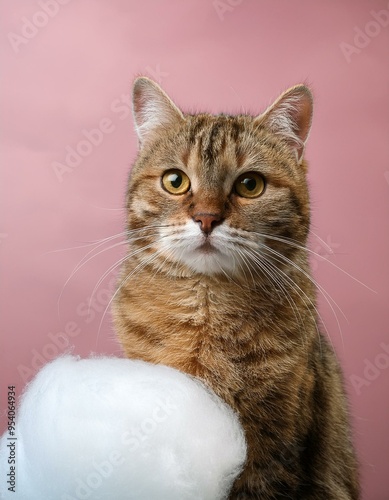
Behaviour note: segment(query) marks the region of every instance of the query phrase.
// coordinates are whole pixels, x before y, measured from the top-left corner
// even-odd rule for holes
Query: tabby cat
[[[233,486],[230,499],[295,499],[346,500],[359,498],[357,465],[350,437],[347,408],[339,365],[325,337],[320,333],[316,301],[316,288],[310,274],[306,246],[310,220],[309,196],[306,177],[307,165],[302,156],[312,121],[312,95],[306,86],[298,85],[285,92],[264,113],[257,116],[237,115],[184,114],[156,83],[141,76],[133,85],[133,112],[140,145],[138,156],[131,171],[126,201],[129,251],[122,267],[113,307],[115,326],[126,356],[169,365],[202,379],[239,414],[247,439],[248,455],[244,470]]]

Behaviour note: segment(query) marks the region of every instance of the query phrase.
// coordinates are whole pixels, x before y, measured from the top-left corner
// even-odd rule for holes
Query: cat
[[[139,142],[139,153],[130,174],[126,202],[127,217],[128,253],[123,263],[113,304],[115,329],[126,356],[168,365],[199,378],[207,384],[237,412],[246,434],[248,453],[244,470],[233,486],[230,499],[294,499],[347,500],[359,498],[358,466],[352,443],[341,370],[329,342],[319,329],[319,318],[316,306],[316,287],[310,273],[306,246],[310,222],[307,164],[303,157],[311,124],[313,104],[311,91],[304,85],[296,85],[285,92],[259,116],[239,115],[184,114],[154,81],[140,76],[133,85],[133,114]]]

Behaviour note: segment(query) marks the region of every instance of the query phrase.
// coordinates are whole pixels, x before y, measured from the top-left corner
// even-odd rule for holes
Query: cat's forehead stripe
[[[277,141],[275,137],[271,136],[266,129],[253,125],[252,118],[248,116],[212,115],[204,114],[200,115],[187,115],[189,126],[186,137],[188,151],[182,156],[185,165],[191,164],[190,169],[195,170],[196,166],[204,168],[208,176],[221,175],[220,166],[224,170],[227,165],[235,171],[260,168],[276,161],[278,167],[286,173],[292,179],[296,179],[296,172],[286,159],[285,153],[288,153],[282,141]]]
[[[220,156],[223,152],[220,147],[222,143],[220,140],[220,136],[225,134],[225,131],[223,127],[224,124],[220,123],[220,120],[214,123],[209,131],[207,131],[207,136],[203,142],[203,148],[201,154],[204,164],[209,164],[214,162],[216,158]]]
[[[208,168],[221,161],[229,152],[230,160],[239,165],[242,163],[243,156],[243,151],[239,144],[239,135],[242,131],[242,125],[236,122],[234,118],[222,115],[215,117],[202,117],[198,122],[196,119],[191,128],[189,136],[189,140],[192,144],[196,144],[198,155],[201,160],[203,165]]]
[[[189,138],[188,140],[191,145],[193,145],[197,142],[199,134],[202,132],[207,121],[207,117],[201,116],[203,117],[196,117],[196,119],[193,119],[189,132]]]

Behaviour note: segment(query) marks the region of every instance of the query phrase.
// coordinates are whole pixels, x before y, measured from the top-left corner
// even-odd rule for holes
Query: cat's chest
[[[286,335],[279,327],[276,308],[254,291],[249,292],[228,282],[219,283],[215,280],[189,279],[166,280],[158,276],[149,277],[139,275],[130,288],[121,291],[115,306],[115,317],[118,334],[127,357],[141,359],[154,363],[165,364],[200,378],[208,383],[213,390],[233,406],[245,405],[249,408],[252,397],[258,402],[281,381],[284,386],[290,374],[298,371],[298,357],[295,349],[291,349]]]
[[[165,286],[163,296],[160,292],[161,288],[157,284],[150,293],[149,301],[160,305],[155,310],[156,320],[161,310],[163,318],[159,317],[166,325],[169,330],[175,325],[178,332],[191,331],[194,338],[198,337],[205,343],[228,337],[231,344],[234,338],[229,338],[235,330],[237,334],[251,326],[253,330],[257,330],[261,315],[258,308],[253,307],[252,300],[248,296],[245,301],[239,291],[222,283],[200,279],[195,281],[174,282]]]
[[[122,319],[119,333],[127,348],[128,353],[133,357],[141,350],[139,357],[155,362],[162,362],[193,371],[189,366],[218,366],[223,365],[225,369],[228,362],[238,361],[248,353],[256,348],[264,319],[259,306],[253,297],[229,283],[220,283],[216,280],[198,279],[188,279],[166,280],[155,275],[152,280],[141,279],[123,294],[117,304]]]
[[[148,314],[148,332],[156,340],[152,360],[165,363],[204,379],[212,380],[211,385],[216,389],[215,384],[220,383],[220,386],[231,385],[236,377],[239,364],[244,368],[243,358],[250,351],[254,351],[259,333],[259,322],[254,313],[250,312],[248,303],[244,306],[241,297],[235,295],[234,291],[226,287],[220,287],[216,284],[200,280],[195,282],[177,283],[169,290],[165,289],[163,297],[158,293],[153,297],[157,289],[150,291],[150,302],[161,301],[159,306],[154,309],[155,314]],[[158,311],[165,311],[162,316]]]

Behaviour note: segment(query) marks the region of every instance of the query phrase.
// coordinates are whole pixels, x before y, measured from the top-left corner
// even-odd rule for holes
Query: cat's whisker
[[[156,236],[153,233],[145,235],[139,234],[152,229],[161,227],[161,225],[154,225],[132,230],[128,230],[118,234],[104,238],[90,245],[95,245],[78,263],[73,269],[64,284],[59,295],[57,302],[58,316],[60,313],[60,303],[65,289],[68,284],[75,274],[91,260],[96,257],[112,249],[122,245],[127,244],[127,240],[124,240],[109,246],[97,252],[96,251],[104,245],[118,238],[125,236],[129,237],[133,242],[146,237],[147,236]],[[134,235],[138,235],[135,238]]]
[[[235,251],[240,255],[241,259],[240,264],[241,264],[241,268],[245,275],[244,268],[245,267],[248,269],[253,279],[253,286],[254,287],[250,288],[248,281],[244,286],[249,292],[258,288],[262,289],[264,293],[268,293],[265,284],[262,279],[258,280],[258,274],[259,275],[268,275],[268,271],[263,267],[263,263],[258,259],[256,255],[252,253],[252,249],[248,248],[245,245],[237,244],[235,246]],[[255,273],[257,279],[256,282],[254,277],[253,272]],[[271,276],[268,277],[272,280]]]
[[[338,310],[342,315],[348,323],[348,319],[340,307],[327,291],[306,271],[302,269],[293,261],[274,249],[263,243],[258,243],[268,251],[271,252],[286,263],[291,265],[305,276],[322,294],[333,312],[337,322],[340,333],[341,329],[337,315],[334,310],[332,304],[334,304]],[[305,251],[310,252],[316,254],[314,252],[291,239],[287,238],[278,237],[258,232],[254,234],[260,235],[262,238],[266,238],[288,244],[305,252]]]
[[[311,237],[313,235],[327,250],[328,251],[332,254],[334,253],[332,248],[331,247],[327,242],[311,229],[310,228],[310,233]]]
[[[299,324],[305,329],[304,323],[302,319],[301,314],[287,287],[288,281],[285,281],[285,277],[281,275],[276,267],[272,266],[270,262],[266,259],[261,260],[256,257],[256,260],[263,268],[274,282],[279,286],[289,304],[292,309],[298,324]],[[306,303],[304,299],[298,291],[299,298],[300,297],[305,305]]]
[[[243,238],[240,236],[238,236],[239,240],[240,240],[241,244],[243,243],[247,250],[255,260],[257,264],[262,264],[265,262],[271,264],[271,262],[267,259],[263,259],[264,256],[260,253],[256,247],[258,244],[262,248],[269,250],[268,246],[262,243],[258,242],[255,244],[252,242],[248,242]],[[281,270],[274,266],[274,269],[278,271],[277,272],[281,271]],[[292,282],[293,286],[297,286],[296,285],[292,279]],[[298,268],[299,271],[302,272],[302,269]],[[290,277],[285,274],[285,276],[289,278]],[[309,274],[307,278],[310,278]],[[251,245],[248,244],[251,243]]]
[[[166,264],[169,262],[169,258],[166,254],[165,258],[159,263],[154,272],[151,276],[149,280],[151,282],[154,277],[165,268]],[[167,272],[168,275],[173,275],[176,273],[179,266],[179,262],[177,262],[170,260],[170,266],[168,271]],[[177,268],[176,269],[173,274],[173,268]]]
[[[60,305],[62,297],[66,287],[70,281],[74,276],[85,264],[95,256],[93,256],[85,260],[85,258],[93,253],[96,249],[100,247],[105,243],[113,240],[119,237],[117,234],[115,237],[110,237],[106,239],[103,243],[99,243],[96,247],[89,251],[86,256],[83,257],[73,269],[64,284],[58,297],[57,301],[57,305],[58,317],[60,314]],[[110,249],[124,244],[126,242],[122,241],[113,245],[112,245],[103,251],[111,250]],[[99,255],[100,251],[99,253],[96,255]]]
[[[166,271],[167,275],[174,276],[176,276],[179,272],[179,270],[181,266],[180,260],[170,259],[170,263],[169,260],[169,256],[166,256],[164,260],[160,263],[159,268],[159,269],[163,269],[165,266],[166,262],[169,262],[169,269]],[[181,249],[181,255],[184,251],[184,249]]]
[[[338,320],[337,316],[333,308],[332,304],[334,304],[338,310],[343,316],[346,321],[348,320],[342,309],[340,307],[327,291],[306,271],[304,270],[294,262],[290,259],[281,253],[271,248],[266,245],[264,245],[265,250],[269,252],[273,255],[277,257],[282,261],[293,267],[307,278],[322,294],[328,303],[336,318],[340,329],[340,324]]]
[[[244,268],[245,266],[246,267],[251,277],[253,283],[253,287],[255,288],[256,282],[251,270],[251,267],[247,261],[247,259],[243,251],[238,247],[235,248],[237,249],[235,249],[240,256],[241,258],[242,263],[244,266],[242,265],[241,268],[244,273],[245,277],[246,275]]]
[[[248,264],[241,253],[242,253],[240,249],[235,247],[231,249],[227,247],[227,249],[231,255],[234,261],[234,271],[238,265],[242,273],[246,276],[244,269],[245,265],[247,268]],[[250,288],[246,282],[245,280],[245,283],[236,282],[231,276],[231,281],[236,284],[244,291],[250,290]],[[241,257],[241,259],[236,259],[235,256],[236,251]]]
[[[166,264],[169,260],[169,255],[165,255],[165,257],[161,260],[152,273],[150,273],[149,280],[147,280],[151,283],[157,274],[161,272],[165,269]],[[173,267],[179,268],[180,264],[179,260],[170,259],[170,268],[168,271],[164,271],[169,275],[173,275],[172,271]],[[159,253],[161,252],[156,252],[156,260],[163,256]]]
[[[124,245],[127,241],[122,241],[114,244],[92,256],[86,260],[82,259],[75,267],[65,282],[63,286],[57,301],[58,315],[60,314],[60,303],[65,289],[68,284],[77,272],[93,258],[101,254],[102,253],[117,247],[120,246]],[[91,250],[93,251],[88,252],[88,256],[89,255],[96,249]]]
[[[79,249],[102,244],[113,239],[115,239],[119,237],[125,237],[127,233],[127,231],[123,231],[123,232],[107,237],[94,241],[85,243],[81,245],[59,249],[48,251],[43,254],[44,255],[55,253],[64,252],[66,251]]]
[[[255,270],[251,264],[250,266],[250,258],[255,257],[256,262],[264,273],[264,271],[261,265],[265,262],[257,258],[261,256],[257,252],[257,244],[248,240],[244,238],[238,234],[233,237],[234,243],[233,250],[238,253],[245,262],[245,265],[249,267],[250,271],[252,268]],[[266,289],[261,281],[258,283],[265,293]],[[258,284],[254,279],[254,290]],[[245,252],[249,253],[249,256],[245,257]]]
[[[149,231],[151,229],[161,229],[170,228],[171,226],[171,224],[150,224],[137,228],[131,229],[127,229],[127,233],[131,235],[132,234],[134,234],[145,231]]]
[[[265,259],[267,265],[272,269],[274,273],[280,276],[281,282],[283,279],[285,283],[289,285],[291,289],[295,290],[298,296],[303,303],[311,318],[319,341],[320,347],[321,349],[321,340],[320,331],[317,323],[316,316],[321,320],[320,314],[315,304],[305,292],[293,279],[280,269],[274,265],[274,263],[267,259]],[[288,292],[286,292],[295,306],[297,313],[301,321],[300,325],[301,324],[306,332],[305,322],[303,320],[298,307],[293,300]],[[325,325],[323,325],[324,329],[328,333]],[[311,310],[315,311],[316,317]]]
[[[141,247],[127,254],[123,257],[119,259],[116,263],[112,264],[102,275],[96,283],[92,292],[91,297],[89,303],[89,307],[90,307],[93,300],[94,295],[97,290],[106,277],[116,268],[123,263],[128,259],[154,246],[153,242],[151,244]]]
[[[314,279],[305,271],[302,269],[295,263],[282,254],[278,252],[264,244],[263,245],[263,250],[267,251],[271,257],[280,263],[286,263],[290,265],[305,276],[313,285],[318,287],[319,290],[328,304],[336,320],[343,346],[343,334],[341,326],[337,315],[331,301],[336,305],[341,313],[344,314],[338,305],[331,296],[327,293],[325,289],[316,283]],[[332,344],[332,341],[325,323],[318,309],[312,301],[312,300],[308,298],[310,303],[314,309],[329,339]],[[285,276],[286,277],[291,280],[295,287],[296,285],[300,291],[303,292],[306,297],[308,297],[298,285],[285,273]],[[279,272],[284,272],[277,268]]]
[[[107,305],[102,315],[97,334],[96,345],[97,345],[102,325],[106,315],[113,301],[121,289],[129,280],[132,276],[141,270],[150,263],[158,257],[158,253],[153,253],[149,258],[143,261],[143,260],[131,271],[119,285]]]
[[[109,274],[111,272],[117,267],[122,264],[127,260],[155,246],[153,242],[148,244],[141,247],[135,249],[129,252],[122,258],[114,264],[110,266],[108,270],[106,270],[96,284],[93,290],[91,297],[91,301],[92,301],[94,294],[100,285]],[[135,237],[131,237],[129,241],[130,245],[140,240],[148,238],[152,236],[158,236],[163,239],[158,233],[150,233],[148,234]],[[156,228],[166,227],[168,226],[157,225],[153,226],[148,226],[144,228],[139,228],[133,232],[139,232],[143,230],[155,229]],[[159,271],[168,258],[165,258],[154,273],[153,276]]]
[[[284,243],[296,248],[303,250],[320,259],[321,260],[326,262],[349,277],[353,280],[369,290],[374,293],[378,293],[377,292],[364,283],[330,260],[324,256],[314,251],[308,247],[303,246],[299,243],[292,239],[278,236],[271,235],[263,233],[255,233],[263,237]],[[330,253],[333,254],[332,248]]]
[[[240,265],[240,264],[238,260],[235,255],[235,252],[230,250],[229,249],[230,254],[232,257],[234,263],[234,267],[233,270],[235,275],[236,269],[238,269]]]
[[[304,325],[301,315],[295,302],[288,291],[286,287],[288,280],[286,283],[283,281],[286,277],[290,278],[287,275],[283,276],[279,269],[266,259],[264,259],[258,252],[254,252],[251,248],[246,250],[250,253],[253,260],[273,282],[280,287],[283,292],[285,297],[292,309],[299,324]],[[305,304],[306,304],[305,300],[301,295],[298,289],[298,294],[303,302]],[[291,280],[291,284],[296,290],[296,284]],[[280,293],[276,289],[277,294]]]
[[[151,244],[144,247],[140,248],[135,251],[125,255],[125,256],[121,258],[113,264],[104,272],[95,285],[91,294],[91,296],[89,300],[89,310],[90,310],[93,300],[93,298],[96,292],[101,284],[107,277],[113,271],[119,266],[125,262],[128,259],[135,256],[137,254],[154,246]]]
[[[226,277],[228,281],[231,281],[235,283],[233,279],[229,276],[223,268],[221,264],[217,261],[217,264],[219,268],[221,273]]]
[[[156,268],[151,276],[154,276],[165,267],[166,262],[170,261],[170,269],[165,271],[169,275],[176,275],[181,264],[183,254],[189,249],[189,245],[183,243],[181,229],[176,226],[166,225],[165,228],[170,232],[166,233],[159,234],[159,240],[164,242],[168,248],[175,248],[175,252],[179,251],[178,257],[171,254],[166,254],[166,255]],[[158,256],[161,256],[160,252]]]

